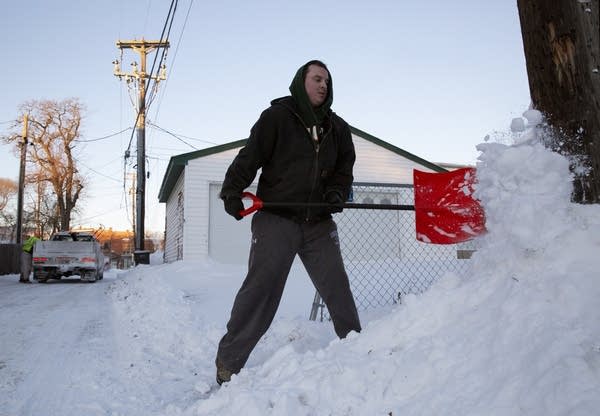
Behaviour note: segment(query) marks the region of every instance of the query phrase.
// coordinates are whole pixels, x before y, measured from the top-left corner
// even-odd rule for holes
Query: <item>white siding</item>
[[[353,139],[356,155],[356,160],[354,168],[354,182],[368,182],[402,184],[413,184],[413,169],[415,168],[422,171],[431,172],[432,170],[421,165],[358,136],[353,135]]]
[[[181,227],[181,209],[179,206],[180,196],[185,202],[185,195],[183,187],[185,173],[185,169],[178,179],[167,201],[165,212],[166,217],[165,221],[166,233],[164,258],[165,262],[172,262],[178,260],[178,246],[184,242],[182,242],[185,226]],[[183,221],[185,218],[185,209],[183,212]]]
[[[201,256],[207,256],[209,251],[209,198],[210,184],[221,184],[227,169],[240,149],[233,149],[189,161],[186,170],[185,190],[186,194],[186,227],[184,251],[184,258],[191,259]]]
[[[221,263],[232,264],[243,264],[247,261],[250,248],[252,214],[238,222],[225,212],[222,201],[218,197],[222,184],[210,184],[210,185],[209,239],[209,253],[210,258]],[[245,190],[256,194],[256,186],[253,185]],[[245,204],[249,207],[249,201]]]

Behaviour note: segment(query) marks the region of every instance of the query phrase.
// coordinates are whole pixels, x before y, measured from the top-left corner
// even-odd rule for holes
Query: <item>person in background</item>
[[[24,283],[31,283],[30,279],[30,275],[32,268],[32,254],[35,243],[40,240],[39,238],[34,235],[30,235],[25,241],[22,246],[21,260],[20,267],[21,271],[20,278],[19,282]]]
[[[264,208],[253,215],[251,224],[252,236],[247,275],[234,301],[226,333],[219,343],[216,360],[218,383],[228,382],[245,364],[252,350],[269,327],[276,313],[293,260],[298,254],[330,314],[336,334],[342,339],[351,331],[361,332],[361,325],[341,255],[336,225],[330,213],[342,211],[343,202],[347,199],[353,179],[355,152],[349,125],[331,110],[333,95],[331,73],[322,61],[313,60],[299,68],[290,86],[291,95],[273,100],[251,129],[250,137],[228,168],[220,195],[227,213],[240,221],[243,208],[242,193],[253,181],[258,170],[262,168],[256,195],[264,201],[290,203],[288,207]],[[321,207],[303,207],[297,204],[321,202]]]

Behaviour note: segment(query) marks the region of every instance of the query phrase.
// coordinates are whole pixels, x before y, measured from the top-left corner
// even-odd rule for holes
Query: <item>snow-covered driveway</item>
[[[21,285],[13,277],[0,277],[0,336],[2,343],[0,354],[0,407],[15,415],[25,414],[32,415],[57,414],[70,407],[72,414],[94,414],[103,408],[102,403],[115,397],[115,387],[119,384],[115,378],[118,363],[114,360],[118,352],[114,337],[115,333],[111,299],[104,294],[115,275],[110,273],[108,278],[94,284],[82,283],[77,280],[52,281],[48,284]]]
[[[196,414],[195,405],[211,396],[216,389],[214,359],[216,345],[223,334],[233,298],[243,277],[244,267],[219,265],[210,262],[135,267],[128,271],[108,271],[103,280],[92,284],[80,282],[77,278],[26,285],[18,283],[18,275],[0,276],[0,416],[78,416],[82,415],[141,416],[175,414]],[[322,348],[335,337],[331,325],[309,322],[307,318],[314,290],[308,280],[292,275],[279,316],[289,317],[275,322],[249,361],[249,366],[260,365],[283,346],[293,343],[298,351]]]

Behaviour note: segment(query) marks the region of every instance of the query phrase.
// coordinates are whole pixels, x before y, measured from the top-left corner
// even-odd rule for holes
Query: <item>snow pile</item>
[[[510,415],[515,414],[558,415],[594,415],[600,405],[600,311],[597,307],[600,291],[598,281],[600,237],[600,211],[597,206],[574,206],[569,201],[571,186],[567,161],[532,139],[534,126],[522,131],[527,138],[512,146],[495,143],[480,144],[479,182],[477,194],[486,209],[488,234],[481,238],[481,249],[474,255],[472,276],[448,276],[421,297],[410,296],[387,317],[368,323],[360,335],[353,334],[343,341],[334,340],[325,349],[300,353],[291,345],[282,348],[260,365],[247,368],[207,400],[200,401],[189,409],[190,414],[213,415],[460,415]]]

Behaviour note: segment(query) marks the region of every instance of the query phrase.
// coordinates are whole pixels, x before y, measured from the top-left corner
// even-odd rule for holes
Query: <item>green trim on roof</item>
[[[411,153],[406,151],[380,139],[365,132],[355,127],[351,126],[350,125],[350,129],[353,134],[361,137],[364,139],[382,147],[408,159],[414,162],[433,170],[435,172],[447,172],[446,169],[436,164],[421,158]]]
[[[171,157],[163,179],[159,193],[159,202],[166,203],[176,183],[188,161],[229,150],[243,147],[246,143],[247,139],[242,139],[236,141],[200,150]],[[350,129],[353,134],[384,148],[414,162],[430,169],[436,172],[447,172],[447,170],[437,164],[430,162],[380,139],[350,125]]]
[[[242,139],[236,141],[200,150],[179,155],[171,157],[162,182],[158,197],[160,202],[167,202],[169,196],[188,161],[229,150],[243,147],[248,139]]]

